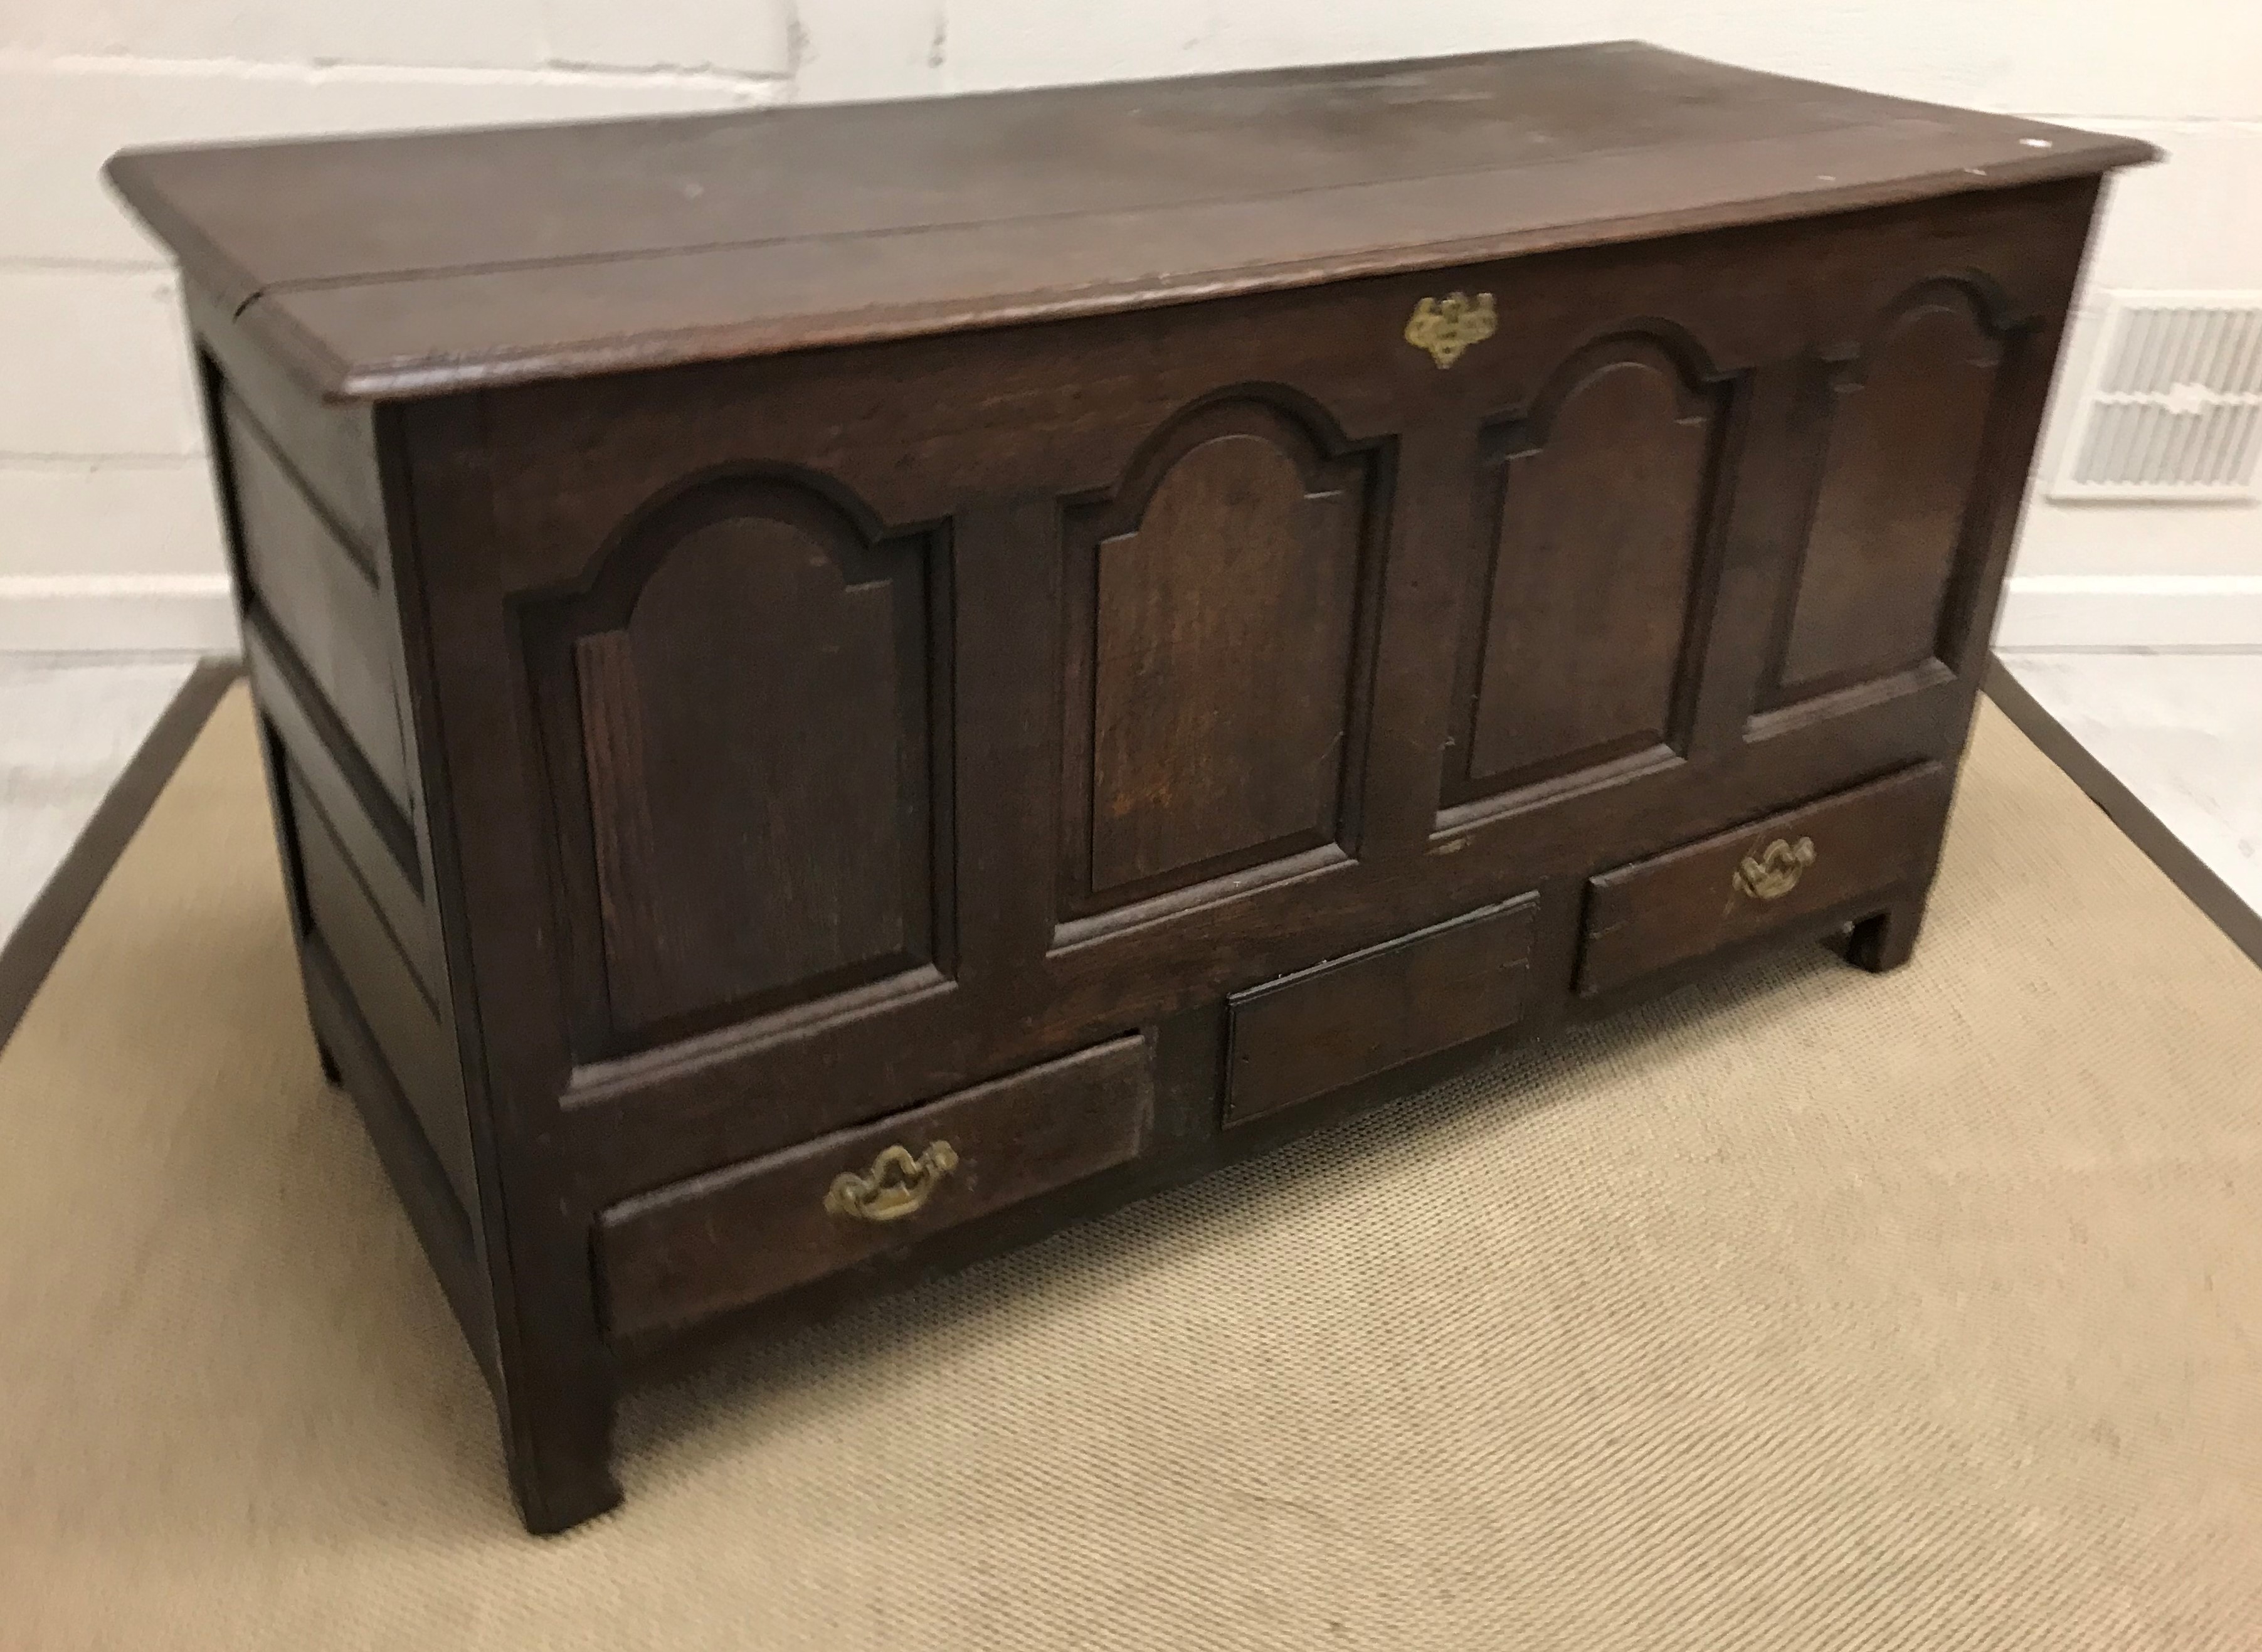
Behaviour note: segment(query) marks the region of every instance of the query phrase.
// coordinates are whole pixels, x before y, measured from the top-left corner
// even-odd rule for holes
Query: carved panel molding
[[[1992,412],[2011,328],[1999,321],[1993,296],[1968,280],[1942,278],[1920,283],[1886,308],[1855,355],[1825,364],[1816,389],[1816,418],[1826,428],[1795,588],[1782,624],[1766,705],[1776,706],[1917,668],[1942,653],[1958,581],[1972,552],[1975,493],[1986,458]]]
[[[1062,908],[1074,916],[1349,840],[1372,603],[1365,590],[1379,570],[1375,452],[1344,444],[1322,413],[1283,396],[1248,392],[1217,398],[1181,415],[1148,443],[1112,498],[1070,506],[1064,517],[1066,570]]]
[[[725,1019],[821,997],[926,964],[947,951],[949,819],[947,537],[939,529],[890,535],[824,484],[803,476],[748,473],[702,480],[639,515],[607,551],[587,590],[532,612],[529,634],[559,814],[563,881],[586,1022],[603,1046],[632,1046]]]
[[[1714,560],[1711,525],[1728,386],[1684,338],[1629,330],[1598,340],[1564,361],[1525,412],[1487,428],[1481,449],[1475,529],[1442,803],[1450,808],[1684,743]]]

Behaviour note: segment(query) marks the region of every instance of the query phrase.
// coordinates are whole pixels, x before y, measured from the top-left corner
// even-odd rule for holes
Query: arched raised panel
[[[932,955],[934,807],[930,710],[930,542],[922,537],[873,543],[831,502],[792,484],[752,481],[711,484],[660,513],[614,552],[596,588],[567,624],[608,1018],[616,1035],[692,1028],[715,1014],[799,1001],[906,969]]]
[[[1368,487],[1365,455],[1334,456],[1295,418],[1253,400],[1214,405],[1183,422],[1152,447],[1115,501],[1070,513],[1068,762],[1063,896],[1071,912],[1111,905],[1333,841],[1343,828]]]
[[[1828,435],[1781,660],[1776,700],[1797,699],[1915,667],[1935,655],[1981,466],[2002,353],[1999,335],[1986,325],[1963,287],[1941,282],[1921,289],[1890,316],[1858,359],[1833,372],[1826,400]]]
[[[1445,768],[1444,803],[1464,803],[1675,742],[1692,683],[1689,667],[1705,564],[1711,475],[1721,395],[1652,338],[1631,335],[1603,341],[1566,363],[1529,414],[1488,431],[1477,522],[1486,541],[1470,559],[1478,580],[1461,644],[1455,743]]]

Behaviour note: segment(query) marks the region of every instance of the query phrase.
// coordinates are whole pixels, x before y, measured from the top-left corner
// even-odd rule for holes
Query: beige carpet
[[[2257,1648],[2262,1639],[2262,977],[1992,710],[1964,786],[1929,934],[1910,970],[1876,980],[1805,953],[1441,1088],[1263,1163],[778,1347],[741,1349],[694,1380],[632,1399],[622,1428],[623,1511],[560,1540],[526,1539],[508,1509],[487,1400],[349,1107],[322,1088],[303,1021],[241,695],[227,703],[95,904],[0,1066],[0,1647],[29,1648]]]

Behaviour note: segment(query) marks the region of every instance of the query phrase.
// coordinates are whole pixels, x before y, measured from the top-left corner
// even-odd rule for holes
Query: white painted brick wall
[[[0,395],[0,452],[43,458],[195,454],[198,448],[190,368],[183,349],[173,281],[166,273],[150,269],[0,268],[0,360],[8,363],[14,386],[32,393]]]
[[[0,55],[0,265],[72,258],[158,266],[163,259],[100,184],[97,170],[111,154],[128,144],[544,120],[732,106],[773,101],[786,83],[766,76],[344,67],[317,69],[271,64],[72,56],[38,62],[14,53]]]
[[[217,555],[219,529],[207,464],[201,455],[172,458],[21,458],[0,470],[0,522],[42,527],[11,542],[11,574],[60,579],[79,574],[113,580],[143,574],[170,576],[212,572]]]
[[[567,65],[691,70],[718,69],[783,77],[792,75],[799,25],[790,7],[756,0],[643,0],[623,5],[619,0],[544,0],[547,55],[554,62]]]
[[[550,119],[810,100],[891,97],[1634,36],[1779,72],[2125,130],[2169,148],[2175,161],[2119,184],[2093,265],[2092,285],[2262,287],[2262,0],[0,0],[0,647],[37,639],[4,613],[12,586],[51,594],[80,574],[113,590],[147,575],[154,590],[217,589],[220,559],[170,276],[160,254],[103,191],[96,173],[108,154],[129,143]],[[2261,512],[2054,508],[2032,511],[2021,566],[2046,572],[2262,573]]]

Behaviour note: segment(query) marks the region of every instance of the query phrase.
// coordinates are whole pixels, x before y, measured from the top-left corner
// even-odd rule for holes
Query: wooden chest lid
[[[907,101],[504,129],[125,152],[106,168],[111,183],[181,260],[186,276],[331,398],[406,396],[1114,310],[1826,212],[2086,174],[2155,158],[2145,143],[1754,73],[1627,41],[1582,47]]]

